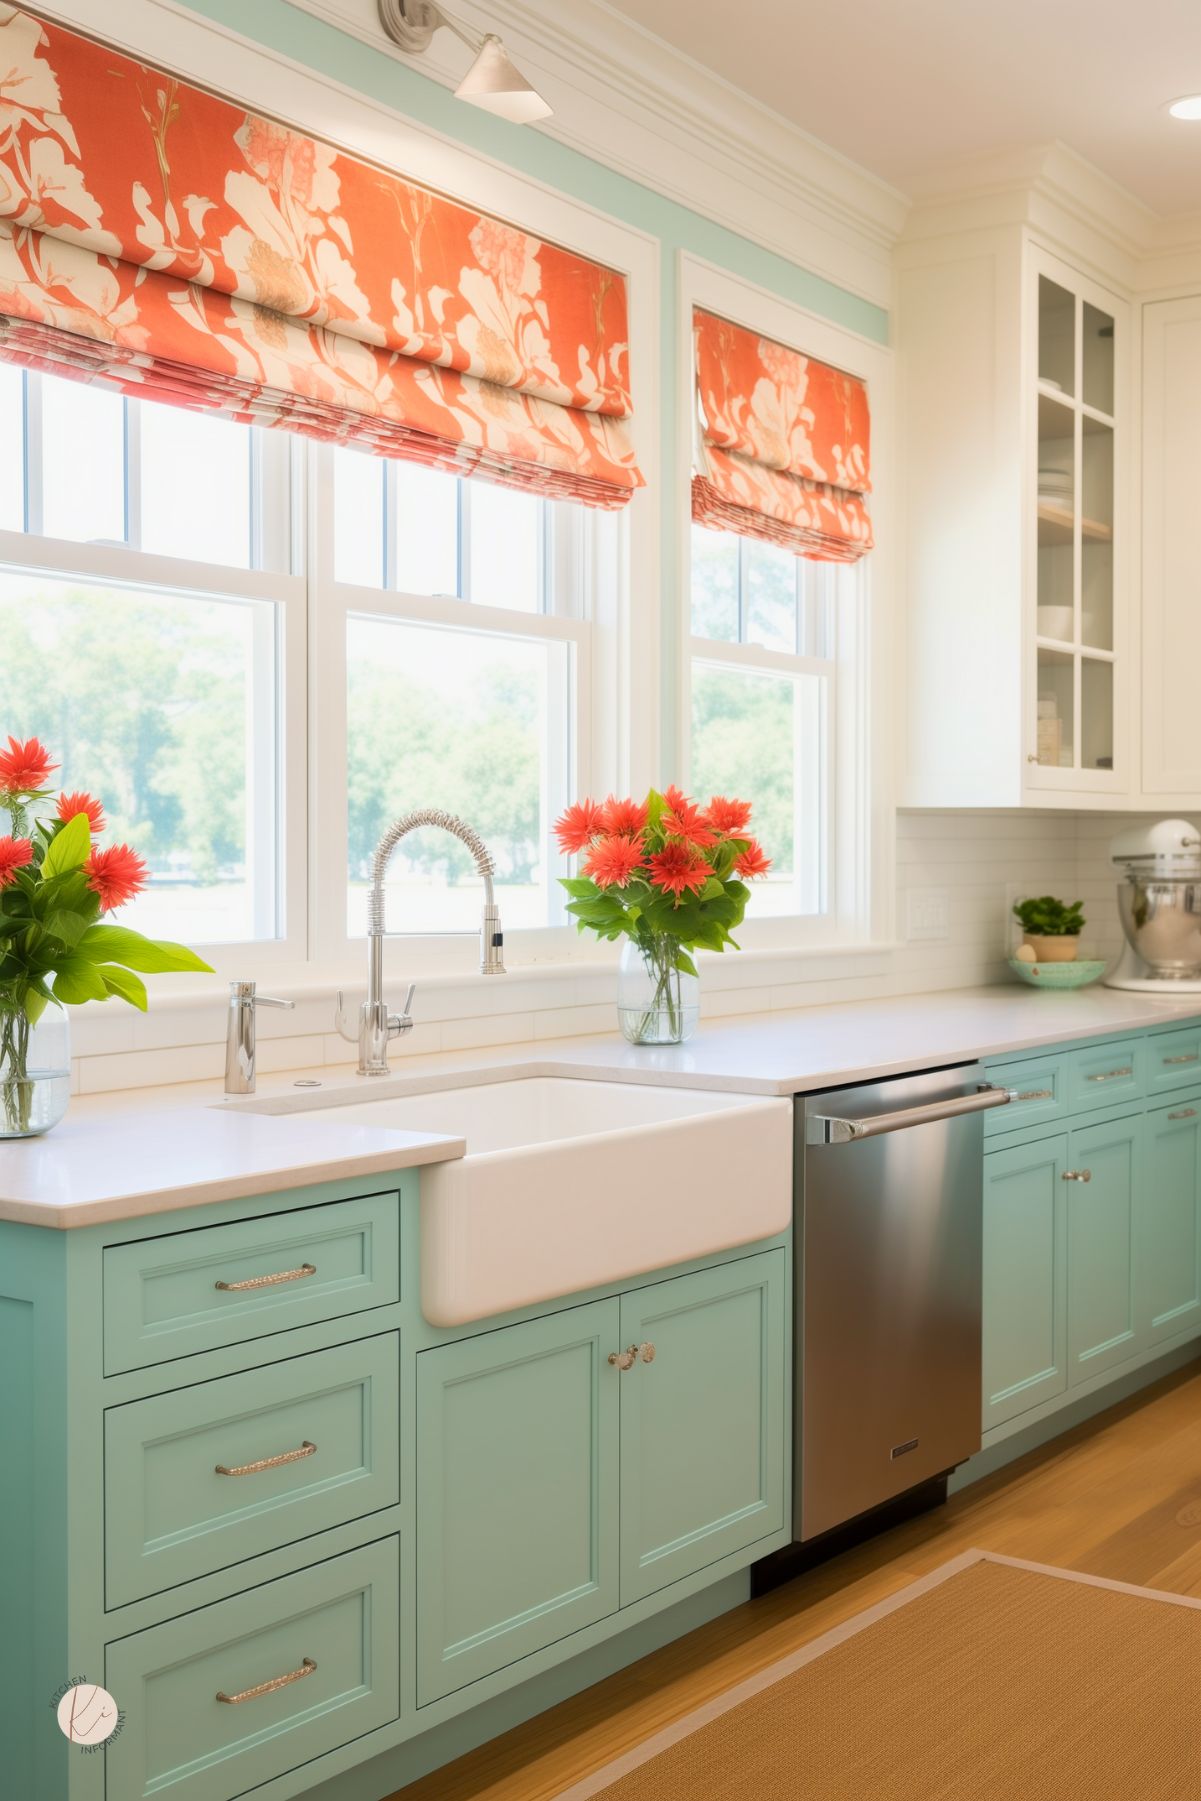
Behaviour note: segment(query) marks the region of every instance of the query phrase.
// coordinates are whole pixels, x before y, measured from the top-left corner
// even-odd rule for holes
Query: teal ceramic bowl
[[[1031,963],[1012,956],[1009,960],[1010,967],[1021,980],[1032,986],[1046,989],[1065,990],[1085,987],[1097,981],[1105,974],[1108,964],[1106,960],[1080,960],[1056,963]]]

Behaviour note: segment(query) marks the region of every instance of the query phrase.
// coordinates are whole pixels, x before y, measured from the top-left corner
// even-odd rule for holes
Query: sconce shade
[[[527,124],[550,117],[553,111],[515,66],[497,36],[490,34],[485,37],[474,62],[455,92],[456,97],[514,123]]]

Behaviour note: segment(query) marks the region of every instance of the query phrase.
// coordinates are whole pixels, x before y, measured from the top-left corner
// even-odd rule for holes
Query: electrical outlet
[[[949,936],[949,894],[946,888],[909,889],[907,899],[907,938],[911,941],[946,941]]]

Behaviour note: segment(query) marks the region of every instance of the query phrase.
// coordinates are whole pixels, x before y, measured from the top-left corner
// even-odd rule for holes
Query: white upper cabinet
[[[1201,296],[1151,303],[1144,308],[1142,506],[1143,539],[1142,624],[1142,773],[1148,804],[1166,809],[1194,809],[1201,794],[1201,732],[1198,728],[1198,673],[1201,669]]]
[[[906,524],[906,652],[901,697],[906,736],[902,805],[1123,807],[1132,797],[1127,541],[1130,311],[1127,303],[1040,248],[1025,228],[1010,227],[937,238],[902,247],[898,277],[902,477]]]

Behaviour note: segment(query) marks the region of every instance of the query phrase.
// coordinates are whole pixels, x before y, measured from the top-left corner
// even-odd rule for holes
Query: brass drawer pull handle
[[[314,1660],[304,1657],[300,1667],[283,1675],[231,1695],[217,1690],[216,1697],[217,1702],[232,1705],[236,1705],[277,1691],[316,1672],[318,1667]]]
[[[298,1268],[235,1282],[216,1281],[214,1286],[218,1290],[225,1292],[240,1292],[256,1290],[284,1283],[305,1279],[317,1273],[316,1266],[306,1262]]]
[[[1092,1172],[1088,1169],[1081,1170],[1068,1170],[1063,1172],[1062,1179],[1066,1181],[1075,1181],[1089,1184],[1092,1178]]]
[[[1169,1120],[1180,1120],[1193,1118],[1197,1116],[1197,1108],[1190,1107],[1180,1110],[1169,1112],[1167,1116]]]
[[[221,1476],[239,1477],[282,1466],[305,1459],[314,1454],[317,1449],[315,1443],[305,1440],[298,1448],[240,1466],[226,1466],[219,1464],[215,1466],[215,1473]]]
[[[1116,1079],[1131,1077],[1134,1072],[1132,1066],[1124,1066],[1107,1072],[1088,1076],[1087,1080],[1091,1082],[1104,1082]]]
[[[632,1367],[636,1360],[639,1350],[638,1345],[632,1345],[621,1351],[610,1353],[607,1360],[609,1364],[624,1373]]]
[[[1163,1066],[1172,1066],[1192,1064],[1201,1060],[1201,1054],[1195,1053],[1188,1053],[1162,1058]]]
[[[1016,1094],[1015,1098],[1017,1102],[1031,1102],[1055,1098],[1053,1089],[1039,1089],[1030,1091],[1023,1091]]]

